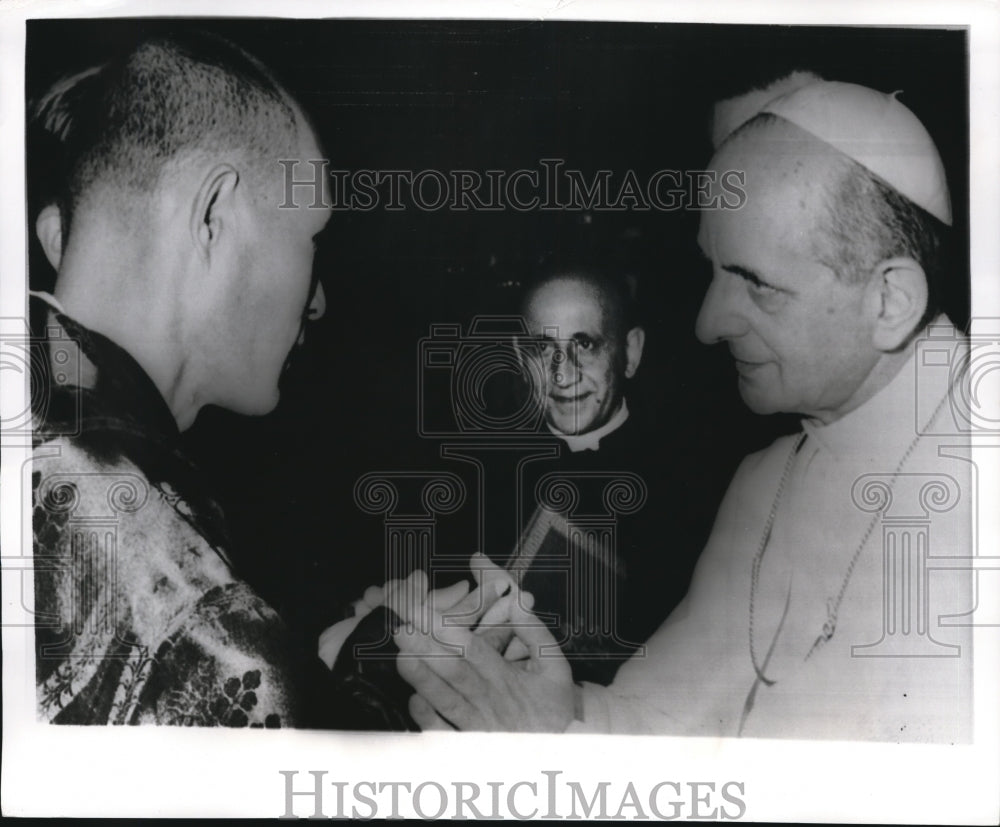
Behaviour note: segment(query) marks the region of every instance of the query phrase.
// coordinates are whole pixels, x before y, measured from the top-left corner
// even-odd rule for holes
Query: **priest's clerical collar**
[[[559,432],[549,425],[550,432],[564,441],[568,446],[570,451],[574,453],[586,450],[599,450],[600,440],[604,437],[618,429],[628,418],[629,414],[627,401],[623,398],[620,406],[615,414],[601,427],[583,434],[568,435]]]

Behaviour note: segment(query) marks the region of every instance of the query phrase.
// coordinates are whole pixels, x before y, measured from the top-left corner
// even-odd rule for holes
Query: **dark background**
[[[700,532],[670,533],[670,504],[661,504],[665,536],[651,539],[651,553],[665,553],[675,544],[699,545],[739,458],[797,426],[791,417],[755,417],[742,406],[725,348],[704,348],[694,339],[694,321],[708,278],[695,244],[698,213],[688,212],[422,212],[410,206],[403,212],[337,212],[316,265],[327,294],[327,314],[310,332],[283,384],[282,402],[273,414],[253,420],[206,408],[184,438],[213,484],[232,524],[235,564],[245,578],[308,635],[340,616],[343,604],[383,577],[381,520],[356,508],[351,493],[358,476],[377,470],[464,470],[439,457],[440,443],[417,435],[418,344],[432,323],[469,322],[475,314],[511,312],[517,280],[541,258],[561,252],[612,260],[638,277],[648,337],[642,368],[629,391],[630,406],[654,416],[660,424],[654,452],[667,473],[689,478],[706,493]],[[964,30],[529,22],[202,20],[194,24],[233,39],[270,65],[314,120],[334,169],[539,169],[539,158],[559,158],[583,172],[635,170],[641,180],[658,169],[701,170],[711,155],[707,128],[712,103],[799,68],[893,92],[926,124],[943,155],[951,184],[959,255],[946,308],[960,328],[968,321],[968,102],[966,35]],[[31,99],[62,74],[102,60],[111,51],[180,21],[30,21],[27,44],[27,97]],[[53,276],[32,242],[31,286],[48,290]],[[47,168],[29,142],[29,202]]]

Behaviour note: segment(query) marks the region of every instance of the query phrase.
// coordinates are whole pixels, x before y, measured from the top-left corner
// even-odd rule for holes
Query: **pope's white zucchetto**
[[[768,101],[759,111],[781,117],[837,149],[869,170],[898,192],[947,225],[952,223],[951,201],[942,161],[930,135],[915,115],[892,94],[886,94],[855,84],[819,80]]]

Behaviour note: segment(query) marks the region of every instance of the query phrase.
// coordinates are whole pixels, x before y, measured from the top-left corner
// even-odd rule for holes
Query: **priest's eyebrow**
[[[601,340],[588,333],[580,331],[564,336],[554,336],[548,332],[544,332],[538,337],[542,342],[577,341],[581,341],[596,342]]]

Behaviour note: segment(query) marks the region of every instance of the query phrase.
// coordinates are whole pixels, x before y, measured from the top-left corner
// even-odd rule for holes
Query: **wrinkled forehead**
[[[533,289],[527,296],[523,312],[530,332],[537,335],[557,333],[559,338],[569,338],[582,332],[592,336],[606,336],[611,334],[614,314],[613,301],[598,286],[586,280],[568,277],[548,281]]]
[[[832,167],[843,162],[845,156],[834,147],[784,119],[774,118],[756,126],[753,121],[736,132],[725,141],[712,158],[709,168],[720,174],[726,171],[745,171],[757,190],[776,183],[789,182],[804,186],[824,178]]]
[[[712,159],[709,169],[713,177],[713,196],[719,196],[716,203],[736,205],[732,208],[720,207],[702,213],[698,237],[699,246],[708,255],[712,236],[720,229],[736,223],[773,235],[800,237],[814,228],[817,211],[827,198],[842,160],[837,151],[791,124],[781,124],[739,133],[724,144]],[[745,196],[737,206],[731,191],[735,184]]]

